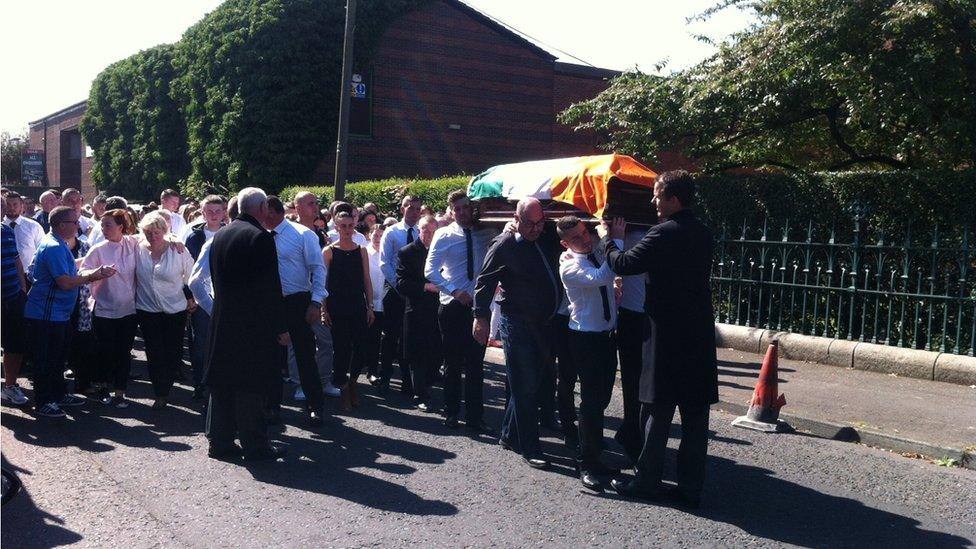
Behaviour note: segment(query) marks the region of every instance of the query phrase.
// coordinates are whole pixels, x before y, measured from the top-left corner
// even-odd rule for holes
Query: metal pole
[[[342,73],[340,87],[340,112],[336,154],[336,161],[334,178],[335,192],[334,200],[343,200],[346,180],[346,162],[348,135],[350,100],[350,88],[352,69],[355,26],[356,0],[347,0],[342,65]]]

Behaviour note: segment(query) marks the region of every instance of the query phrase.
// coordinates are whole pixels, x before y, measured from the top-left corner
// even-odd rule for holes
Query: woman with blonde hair
[[[148,366],[155,399],[152,409],[161,410],[167,406],[170,391],[176,378],[183,351],[183,337],[187,315],[195,309],[196,305],[187,286],[194,263],[190,253],[181,253],[173,248],[166,238],[170,228],[162,212],[149,212],[138,225],[145,240],[137,247],[135,308],[137,320],[145,342]]]

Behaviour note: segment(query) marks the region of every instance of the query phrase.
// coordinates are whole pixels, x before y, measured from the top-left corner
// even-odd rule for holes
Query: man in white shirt
[[[342,395],[340,389],[334,386],[331,381],[332,367],[333,343],[331,329],[323,324],[319,318],[312,327],[315,336],[316,350],[316,362],[320,375],[324,382],[323,391],[326,397],[338,398]],[[325,248],[331,240],[324,230],[317,228],[314,224],[314,220],[319,216],[318,197],[310,192],[304,191],[296,194],[294,200],[296,213],[299,217],[299,223],[315,233],[318,239],[320,248]],[[292,376],[299,378],[293,350],[289,354],[289,371]],[[305,396],[300,386],[296,391],[295,396],[296,400],[304,400]]]
[[[202,250],[206,243],[210,242],[218,230],[223,226],[227,211],[227,200],[221,195],[208,195],[201,203],[201,208],[204,220],[202,224],[191,230],[184,240],[187,250],[198,263],[202,255]],[[194,387],[193,398],[197,400],[204,398],[205,394],[202,378],[210,319],[210,308],[197,307],[190,317],[189,347],[193,376]],[[208,296],[207,298],[212,304],[212,298]]]
[[[402,387],[401,391],[412,396],[410,364],[404,356],[401,345],[405,304],[404,300],[389,281],[396,281],[396,269],[398,265],[398,253],[401,248],[414,241],[419,235],[417,224],[421,216],[422,199],[407,195],[401,201],[402,220],[386,229],[381,240],[380,267],[386,281],[384,288],[383,304],[384,310],[384,332],[381,344],[381,368],[379,386],[381,392],[386,392],[392,373],[394,359],[398,358],[401,370]]]
[[[169,216],[170,222],[170,232],[178,236],[182,235],[184,227],[186,223],[179,211],[181,198],[179,192],[173,189],[165,189],[160,196],[160,205],[166,212]]]
[[[311,327],[321,316],[321,306],[328,294],[326,287],[326,272],[318,239],[314,232],[299,224],[285,219],[284,205],[277,196],[268,196],[268,213],[263,225],[274,235],[278,258],[279,272],[284,299],[286,320],[298,367],[299,376],[306,399],[307,417],[309,424],[314,427],[321,426],[324,403],[322,386],[315,358],[315,338]],[[274,388],[271,403],[274,414],[280,402],[281,386]]]
[[[613,290],[615,275],[603,258],[598,258],[593,250],[593,239],[587,227],[575,216],[565,216],[556,223],[561,245],[569,251],[560,257],[559,275],[566,292],[570,314],[568,342],[580,383],[579,427],[580,441],[578,464],[582,484],[589,489],[602,492],[602,483],[597,475],[615,472],[600,462],[602,448],[604,411],[609,404],[616,372],[616,351],[613,338],[616,315]]]
[[[495,431],[483,422],[483,365],[485,346],[474,340],[469,329],[473,322],[472,306],[475,284],[489,246],[496,233],[492,229],[475,227],[470,199],[462,189],[448,195],[448,206],[454,217],[454,222],[437,230],[432,240],[425,264],[424,276],[440,290],[439,324],[446,367],[444,383],[446,425],[457,427],[462,393],[462,372],[464,377],[465,425],[470,432],[493,436]]]
[[[81,192],[73,188],[68,188],[63,191],[61,199],[62,205],[69,207],[75,210],[78,216],[78,236],[86,240],[91,231],[96,223],[82,213],[83,199]]]
[[[92,208],[92,217],[93,225],[87,239],[90,246],[93,246],[101,241],[105,240],[101,227],[100,219],[104,215],[108,198],[105,194],[100,193],[93,198],[91,206]]]
[[[623,400],[623,419],[614,437],[632,460],[636,462],[643,444],[643,427],[640,422],[640,408],[639,391],[641,372],[643,365],[643,345],[650,332],[644,307],[647,279],[647,275],[643,274],[622,276],[621,300],[619,304],[616,337],[620,367],[621,389]],[[626,233],[622,249],[627,250],[636,245],[643,237],[646,231],[632,230]]]
[[[4,212],[3,223],[13,229],[16,237],[18,254],[24,267],[30,265],[34,257],[36,250],[44,236],[44,231],[39,223],[23,215],[24,206],[23,199],[18,193],[10,192],[6,195],[4,202]]]

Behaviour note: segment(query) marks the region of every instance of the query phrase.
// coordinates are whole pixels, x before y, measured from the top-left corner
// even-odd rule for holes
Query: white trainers
[[[29,399],[24,395],[19,385],[15,384],[13,385],[4,385],[0,394],[0,399],[19,406],[27,403]]]
[[[294,394],[294,400],[299,401],[305,401],[306,397],[304,392],[301,386],[299,386],[296,390]]]
[[[338,398],[342,395],[340,389],[336,387],[329,381],[324,385],[323,390],[324,395],[328,397],[334,398]]]
[[[62,418],[66,416],[63,410],[55,403],[47,403],[37,408],[36,413],[37,415],[54,418]]]

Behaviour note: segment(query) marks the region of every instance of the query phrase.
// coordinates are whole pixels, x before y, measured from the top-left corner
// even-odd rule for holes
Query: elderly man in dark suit
[[[437,227],[437,221],[431,216],[423,216],[418,223],[419,238],[399,250],[394,287],[399,295],[405,299],[404,338],[404,352],[411,365],[412,384],[415,397],[414,406],[425,412],[436,412],[430,400],[430,376],[440,363],[440,336],[437,324],[437,314],[439,302],[439,291],[435,285],[427,280],[424,275],[424,267],[430,245]]]
[[[693,177],[682,169],[659,174],[654,187],[654,201],[661,223],[650,229],[640,242],[625,252],[621,251],[626,223],[616,218],[609,230],[605,221],[600,228],[603,246],[610,268],[619,275],[648,274],[645,310],[651,327],[645,343],[640,383],[641,419],[644,425],[644,442],[635,468],[637,476],[629,482],[613,481],[612,486],[622,495],[650,499],[668,497],[689,508],[699,506],[706,461],[709,405],[718,401],[716,356],[710,282],[713,241],[712,232],[697,219],[691,210],[695,191]],[[665,489],[661,484],[664,456],[675,407],[681,412],[682,435],[677,461],[678,489]]]
[[[286,320],[275,244],[272,234],[262,228],[260,220],[265,218],[268,206],[266,194],[258,188],[244,188],[238,195],[239,217],[214,236],[210,251],[210,266],[214,296],[207,365],[204,374],[204,382],[210,390],[206,432],[210,442],[208,456],[217,459],[235,459],[242,454],[246,461],[273,460],[284,456],[286,450],[269,444],[265,414],[267,389],[280,374],[281,348],[290,342]],[[241,448],[234,443],[235,435],[240,440]]]

